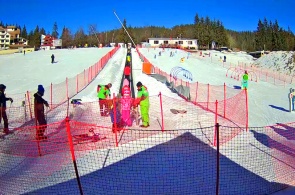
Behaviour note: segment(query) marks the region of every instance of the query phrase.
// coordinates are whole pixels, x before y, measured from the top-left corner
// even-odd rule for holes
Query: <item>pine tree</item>
[[[73,46],[72,40],[72,36],[70,30],[68,28],[64,27],[62,33],[61,37],[62,41],[62,46],[63,48],[67,48],[71,46]]]
[[[57,23],[55,22],[53,26],[52,34],[51,34],[54,38],[58,38],[58,36],[59,36]]]
[[[21,37],[27,39],[28,38],[27,29],[26,31],[26,27],[25,24],[21,31]]]
[[[132,41],[129,41],[129,38],[127,33],[126,33],[124,28],[122,26],[119,32],[118,39],[119,42],[126,44],[129,44],[127,43]],[[126,26],[127,24],[126,19],[124,19],[123,24],[123,25],[127,30],[127,26]]]
[[[78,47],[84,47],[84,46],[86,43],[86,41],[85,41],[87,37],[85,34],[83,29],[81,28],[75,33],[74,38],[74,44]]]

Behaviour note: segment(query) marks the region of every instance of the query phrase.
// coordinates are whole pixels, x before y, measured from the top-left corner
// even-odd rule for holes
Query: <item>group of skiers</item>
[[[34,111],[36,122],[36,139],[39,140],[44,140],[48,138],[44,135],[47,126],[47,122],[45,116],[44,106],[49,107],[49,103],[41,97],[44,95],[45,90],[43,86],[42,85],[38,85],[38,87],[37,91],[34,95]],[[6,87],[4,84],[0,84],[0,123],[2,118],[3,119],[4,125],[3,132],[6,134],[12,133],[9,131],[8,124],[8,118],[6,112],[6,101],[11,101],[11,103],[13,103],[13,99],[9,97],[6,97],[5,92]]]
[[[111,83],[104,85],[98,85],[97,95],[99,99],[100,111],[101,116],[109,116],[111,117],[113,133],[116,127],[118,131],[125,126],[132,126],[132,118],[136,118],[131,114],[137,111],[134,110],[140,105],[140,110],[142,122],[143,123],[139,126],[144,128],[149,127],[149,94],[146,86],[145,86],[140,82],[137,83],[137,89],[138,91],[137,96],[134,100],[131,96],[130,83],[126,77],[123,82],[122,90],[120,95],[114,100],[110,98],[110,89],[112,85]]]

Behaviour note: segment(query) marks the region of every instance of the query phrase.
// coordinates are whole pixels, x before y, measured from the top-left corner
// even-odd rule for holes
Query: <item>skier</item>
[[[55,57],[53,53],[51,56],[51,62],[53,65]]]
[[[129,83],[127,79],[124,79],[123,84],[122,93],[123,97],[121,99],[122,118],[122,121],[124,124],[125,125],[131,126],[132,122],[131,121],[130,111],[132,104],[132,98],[130,96],[130,92]]]
[[[9,134],[8,123],[8,118],[6,112],[6,101],[10,100],[12,104],[13,103],[13,99],[8,97],[6,97],[4,92],[6,88],[7,87],[3,84],[0,84],[0,123],[3,117],[4,124],[4,128],[3,130],[5,134]]]
[[[121,116],[120,110],[120,106],[118,100],[116,100],[115,104],[115,108],[113,104],[110,109],[110,114],[112,125],[112,132],[114,133],[116,132],[116,128],[115,128],[116,126],[118,131],[122,129]]]
[[[48,137],[44,135],[44,133],[46,129],[47,123],[44,112],[44,105],[47,107],[49,107],[49,105],[47,101],[42,98],[42,97],[44,94],[45,90],[43,86],[42,85],[38,85],[38,87],[37,91],[34,95],[34,109],[36,124],[36,139],[39,140],[46,140],[47,138]],[[38,123],[38,127],[37,125]]]
[[[131,62],[131,56],[129,55],[127,55],[126,59],[127,57],[127,61],[128,63]]]
[[[127,64],[124,69],[124,74],[125,78],[129,81],[127,82],[130,82],[130,77],[131,71],[130,66],[131,65]]]
[[[290,88],[289,99],[289,110],[290,112],[295,111],[294,105],[295,101],[295,90],[292,88]]]
[[[248,87],[248,73],[249,72],[245,71],[242,77],[242,89],[247,89]]]
[[[110,89],[112,86],[112,84],[110,83],[106,85],[98,85],[97,90],[97,97],[99,98],[100,114],[102,116],[107,116],[109,108],[108,103],[108,102],[107,98],[110,97]]]
[[[139,126],[144,128],[149,127],[149,105],[150,107],[149,100],[149,94],[146,86],[142,85],[141,81],[140,83],[139,81],[136,86],[137,86],[138,94],[137,92],[137,97],[134,103],[134,107],[138,107],[136,106],[140,105],[140,110],[142,118],[142,125]]]

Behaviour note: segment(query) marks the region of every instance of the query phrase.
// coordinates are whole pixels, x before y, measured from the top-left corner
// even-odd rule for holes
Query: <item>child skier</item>
[[[247,89],[248,87],[248,74],[246,70],[242,78],[242,89]]]
[[[121,99],[122,117],[123,126],[124,125],[131,126],[132,124],[130,113],[130,111],[132,104],[132,99],[130,95],[130,92],[129,83],[127,79],[124,79],[123,84],[122,93],[123,97]]]
[[[118,101],[116,99],[116,102],[114,106],[113,104],[110,110],[110,114],[112,125],[112,132],[114,133],[116,132],[116,128],[117,126],[117,131],[120,131],[122,127],[121,123],[121,119],[120,106]]]

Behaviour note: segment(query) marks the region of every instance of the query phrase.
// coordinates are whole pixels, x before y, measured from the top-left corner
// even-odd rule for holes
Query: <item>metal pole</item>
[[[94,33],[94,34],[96,37],[99,44],[100,44],[100,42],[97,36],[95,31],[94,30],[93,26],[91,24],[90,26],[91,28]],[[99,47],[99,46],[98,45],[98,47]]]
[[[123,24],[117,15],[115,11],[114,12],[114,13],[117,18],[124,29],[127,34],[134,45],[135,49],[136,47],[136,45],[133,40],[129,34],[127,30],[124,26]]]
[[[219,130],[220,126],[219,123],[216,123],[215,126],[217,137],[217,147],[216,151],[217,149],[216,164],[216,195],[219,195],[219,190],[220,174],[220,158],[219,143]]]

